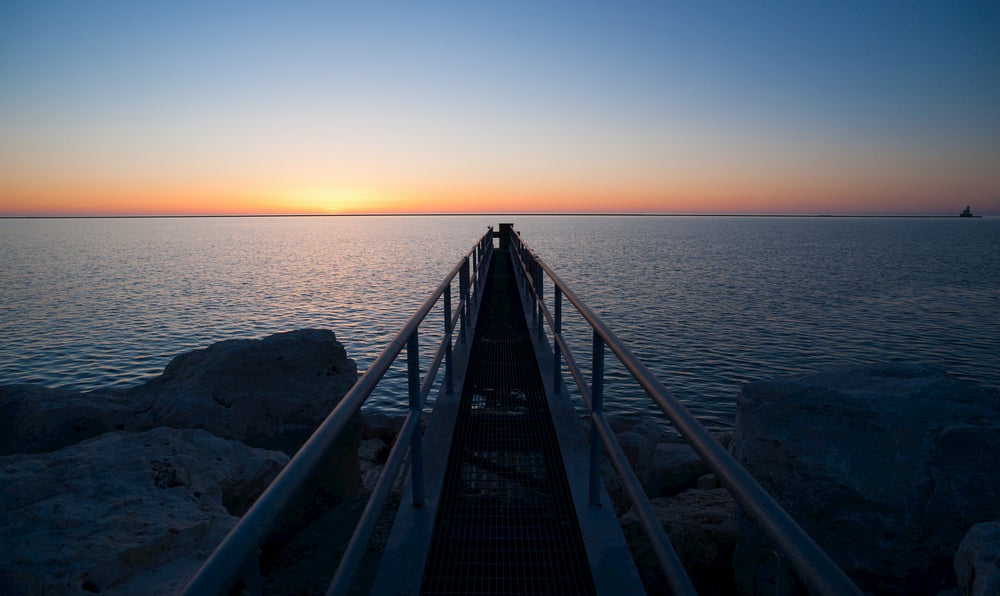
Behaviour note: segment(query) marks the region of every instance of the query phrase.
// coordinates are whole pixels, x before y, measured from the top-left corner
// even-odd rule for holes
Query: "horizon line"
[[[157,214],[0,214],[0,219],[158,219],[181,218],[282,218],[305,217],[426,217],[538,216],[547,217],[561,216],[608,217],[770,217],[793,218],[963,218],[959,214],[908,213],[745,213],[733,212],[711,213],[661,212],[610,212],[603,212],[390,212],[328,213],[217,213],[199,214],[195,213]],[[983,218],[978,213],[971,218]]]

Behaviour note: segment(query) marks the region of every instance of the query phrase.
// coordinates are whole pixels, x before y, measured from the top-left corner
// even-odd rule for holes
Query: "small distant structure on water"
[[[960,214],[959,216],[964,218],[968,218],[977,217],[972,214],[970,205],[969,207],[968,205]]]

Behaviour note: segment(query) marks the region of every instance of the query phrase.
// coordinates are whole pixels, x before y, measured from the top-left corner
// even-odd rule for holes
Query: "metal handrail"
[[[659,407],[737,501],[787,559],[790,566],[812,592],[831,595],[861,594],[860,590],[796,522],[726,450],[711,435],[634,354],[522,239],[515,231],[509,235],[513,251],[520,264],[518,279],[531,304],[539,335],[543,333],[542,320],[547,323],[552,336],[556,391],[561,383],[559,357],[564,358],[571,375],[591,412],[591,504],[595,502],[600,480],[600,444],[608,449],[610,458],[622,480],[674,593],[694,593],[693,587],[660,525],[645,493],[630,466],[602,411],[603,362],[604,346],[608,347]],[[593,330],[593,367],[590,388],[562,335],[562,295],[567,298]],[[555,315],[550,312],[543,300],[543,271],[553,283]]]
[[[350,585],[358,562],[365,550],[377,517],[382,508],[408,447],[411,457],[411,484],[414,508],[422,505],[421,433],[416,432],[424,401],[434,383],[441,361],[445,363],[446,386],[449,391],[452,385],[451,354],[455,322],[459,323],[460,342],[465,340],[467,316],[474,300],[481,294],[483,275],[492,253],[494,232],[491,227],[448,273],[444,279],[403,326],[400,331],[318,427],[279,474],[214,551],[185,588],[185,594],[192,595],[229,593],[233,588],[242,586],[246,591],[260,593],[258,561],[259,551],[281,517],[352,419],[405,347],[407,352],[409,411],[391,450],[381,476],[360,519],[330,587],[331,592]],[[441,297],[444,297],[444,334],[422,384],[419,380],[418,329]],[[451,285],[457,274],[460,281],[460,297],[454,313],[450,311]],[[470,264],[473,276],[470,280]]]

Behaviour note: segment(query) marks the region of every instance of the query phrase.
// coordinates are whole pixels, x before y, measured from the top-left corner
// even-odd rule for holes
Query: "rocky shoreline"
[[[738,397],[734,433],[717,438],[866,594],[1000,594],[1000,446],[1000,391],[955,379],[937,366],[895,363],[840,368],[820,373],[745,384]],[[655,435],[642,425],[616,431],[683,563],[700,593],[719,594],[808,593],[776,555],[776,550],[711,475],[700,476],[699,462],[690,447],[661,441],[651,448]],[[661,592],[665,585],[640,545],[633,550],[649,592]],[[641,543],[636,517],[631,511],[619,517],[630,543]],[[616,493],[613,479],[608,482],[612,496]]]
[[[156,379],[131,389],[82,393],[25,385],[0,385],[0,583],[9,593],[176,593],[357,378],[356,366],[330,330],[301,330],[254,340],[231,340],[177,356]],[[716,437],[867,593],[992,594],[1000,592],[1000,402],[1000,392],[955,379],[939,368],[908,363],[854,367],[745,385],[738,398],[735,432]],[[757,529],[689,446],[661,433],[655,423],[612,422],[624,450],[700,594],[804,592]],[[263,585],[274,593],[322,593],[398,430],[401,418],[369,413],[355,419],[325,466],[325,481],[314,483],[296,506],[290,525],[310,526],[299,536],[273,536],[262,552]],[[605,483],[649,593],[662,593],[665,587],[638,521],[610,464],[605,463]],[[359,575],[358,592],[363,594],[393,516],[388,508]]]
[[[21,384],[0,386],[0,587],[12,594],[177,593],[308,436],[357,380],[356,366],[330,330],[303,330],[273,335],[260,340],[228,340],[175,357],[160,376],[132,389],[80,393]],[[356,495],[361,481],[356,455],[362,429],[359,416],[342,436],[335,455],[324,465],[327,480],[313,486],[293,517],[300,520]]]

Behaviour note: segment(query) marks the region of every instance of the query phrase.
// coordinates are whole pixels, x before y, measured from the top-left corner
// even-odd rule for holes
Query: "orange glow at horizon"
[[[234,192],[173,192],[115,193],[59,199],[31,196],[18,200],[0,199],[0,215],[16,216],[199,215],[262,215],[456,213],[787,213],[950,213],[956,209],[952,204],[943,208],[933,192],[904,198],[892,189],[869,189],[863,194],[852,188],[801,191],[762,186],[745,185],[741,194],[724,188],[678,186],[670,191],[640,191],[633,189],[542,189],[510,188],[426,189],[381,191],[374,188],[356,187],[328,190],[320,187],[266,193]],[[994,211],[998,206],[990,204],[984,193],[982,200],[971,200],[979,212]]]
[[[25,184],[0,183],[0,215],[16,216],[33,215],[256,215],[420,213],[826,213],[957,213],[968,202],[980,213],[1000,213],[1000,205],[989,184],[971,185],[965,180],[963,197],[948,197],[956,183],[947,176],[910,179],[901,183],[899,176],[880,175],[874,171],[844,179],[829,172],[802,172],[796,177],[745,168],[728,170],[727,176],[712,176],[713,172],[691,170],[682,175],[664,175],[660,179],[637,172],[632,177],[596,176],[578,181],[536,178],[531,181],[496,183],[457,178],[452,184],[397,181],[383,184],[359,180],[343,184],[328,180],[302,184],[288,183],[293,176],[265,176],[238,184],[220,179],[200,184],[144,184],[132,180],[111,184],[76,185],[66,181]]]

